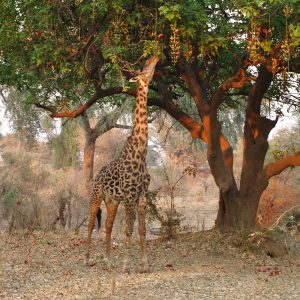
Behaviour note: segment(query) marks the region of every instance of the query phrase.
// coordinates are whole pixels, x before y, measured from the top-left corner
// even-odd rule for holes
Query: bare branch
[[[37,102],[35,102],[34,105],[39,108],[41,108],[48,111],[52,113],[55,113],[56,112],[55,107],[51,106],[47,106]]]
[[[130,125],[117,124],[113,127],[115,128],[126,129],[132,129],[132,126]]]
[[[0,89],[0,94],[3,100],[3,101],[7,103],[8,102],[7,99],[4,94],[2,89]]]

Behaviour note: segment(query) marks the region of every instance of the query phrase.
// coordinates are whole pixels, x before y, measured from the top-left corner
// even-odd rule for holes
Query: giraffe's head
[[[148,85],[152,79],[154,73],[155,67],[159,59],[155,56],[153,56],[148,59],[147,60],[145,64],[143,69],[140,71],[136,71],[132,74],[135,76],[128,81],[132,82],[139,82],[143,84]]]

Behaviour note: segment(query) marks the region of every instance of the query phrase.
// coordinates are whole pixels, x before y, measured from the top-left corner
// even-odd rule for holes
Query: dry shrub
[[[76,227],[87,214],[88,199],[83,196],[83,172],[73,168],[69,168],[54,170],[51,166],[51,156],[47,149],[45,144],[38,145],[38,149],[28,151],[19,147],[15,139],[10,136],[1,140],[1,148],[3,149],[2,159],[0,167],[0,203],[1,225],[8,228],[12,232],[13,230],[24,229],[32,230],[39,229],[52,229],[56,228],[56,224],[60,223],[63,229],[67,224],[69,228]]]
[[[186,168],[180,172],[177,167],[173,164],[163,164],[162,168],[156,170],[158,176],[155,176],[156,180],[159,178],[159,183],[155,183],[158,188],[155,192],[149,192],[148,195],[150,221],[152,218],[152,221],[156,219],[160,222],[161,232],[162,236],[168,238],[166,239],[171,239],[175,237],[176,233],[180,230],[181,224],[184,219],[184,215],[177,210],[175,206],[175,197],[178,196],[182,189],[182,183],[185,178],[189,176],[196,177],[196,170],[194,167],[190,166]]]
[[[85,190],[83,176],[83,171],[71,168],[65,168],[63,169],[53,171],[51,175],[51,196],[49,197],[47,202],[51,202],[52,209],[54,213],[51,217],[50,223],[47,224],[51,229],[55,229],[57,224],[59,223],[61,229],[76,229],[82,221],[88,214],[88,206],[89,202],[85,194]]]
[[[264,192],[261,198],[258,211],[257,218],[257,222],[263,226],[268,227],[275,223],[279,216],[283,213],[292,207],[296,205],[297,197],[296,193],[292,186],[288,185],[285,177],[283,173],[282,176],[277,177],[271,179],[268,187]]]
[[[41,227],[41,202],[37,191],[39,187],[44,185],[48,177],[48,173],[40,170],[33,170],[32,163],[32,158],[27,153],[11,152],[6,152],[4,151],[2,156],[3,160],[3,164],[0,169],[1,183],[0,207],[2,218],[8,222],[10,232],[14,229],[24,229],[33,230]]]

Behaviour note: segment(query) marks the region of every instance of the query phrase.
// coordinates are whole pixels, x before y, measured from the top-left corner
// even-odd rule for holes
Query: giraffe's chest
[[[122,181],[121,183],[122,189],[127,195],[129,194],[133,196],[147,190],[150,182],[150,176],[147,170],[145,163],[140,163],[135,161],[131,161],[126,164],[125,162],[121,174]]]

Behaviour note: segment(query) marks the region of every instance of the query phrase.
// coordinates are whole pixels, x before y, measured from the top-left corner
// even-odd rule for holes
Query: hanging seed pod
[[[179,58],[180,54],[180,43],[179,34],[179,30],[176,25],[177,24],[173,24],[172,26],[171,24],[172,35],[171,33],[170,41],[171,55],[172,63],[174,66],[177,62]]]
[[[291,53],[292,51],[292,47],[290,42],[288,38],[286,38],[282,44],[281,47],[282,59],[286,62],[290,60]]]
[[[279,68],[279,64],[278,59],[274,58],[272,58],[272,65],[271,67],[273,76],[276,74]]]
[[[258,35],[260,31],[257,28],[253,27],[250,33],[249,33],[247,49],[248,49],[249,57],[250,60],[253,65],[256,65],[260,63],[261,61],[261,56],[259,53],[259,47],[260,43]]]
[[[122,22],[121,27],[121,29],[124,41],[127,44],[129,44],[131,39],[130,40],[129,27],[127,22]]]
[[[286,17],[287,17],[292,14],[293,10],[293,9],[286,5],[283,10],[283,12],[285,16]]]
[[[193,48],[191,43],[188,39],[184,44],[184,50],[183,54],[185,58],[188,61],[186,62],[191,62],[193,59]]]

